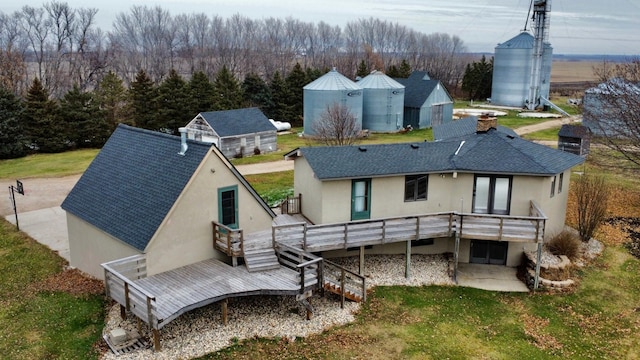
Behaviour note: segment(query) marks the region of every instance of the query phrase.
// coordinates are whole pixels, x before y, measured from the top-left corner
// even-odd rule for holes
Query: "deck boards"
[[[156,295],[157,315],[160,323],[158,328],[174,319],[189,310],[230,297],[266,293],[272,294],[295,295],[300,290],[299,286],[294,280],[297,273],[293,270],[283,267],[279,269],[250,274],[244,266],[234,267],[215,259],[210,259],[135,281],[135,284]]]

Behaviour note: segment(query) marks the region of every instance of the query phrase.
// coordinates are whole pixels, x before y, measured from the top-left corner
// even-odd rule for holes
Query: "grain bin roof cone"
[[[357,124],[362,127],[362,115],[363,103],[362,88],[352,81],[338,72],[334,68],[321,77],[303,87],[304,119],[304,133],[307,135],[315,135],[314,124],[320,120],[323,113],[326,112],[327,108],[337,103],[346,106],[350,113],[355,116]]]
[[[524,107],[529,95],[531,77],[532,59],[534,48],[534,36],[528,32],[524,31],[507,41],[496,46],[494,59],[492,89],[491,96],[491,102],[495,104],[500,105],[519,107]],[[542,68],[540,94],[544,98],[549,98],[552,55],[552,48],[549,43],[545,43],[542,58]]]
[[[362,123],[363,129],[367,129],[372,131],[385,132],[395,131],[403,127],[404,103],[405,86],[380,71],[374,71],[356,84],[363,88],[363,118]]]

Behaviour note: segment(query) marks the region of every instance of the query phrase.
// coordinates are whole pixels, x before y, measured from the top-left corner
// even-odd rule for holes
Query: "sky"
[[[116,15],[123,12],[128,13],[133,5],[160,6],[174,15],[196,13],[226,17],[239,13],[253,19],[272,17],[284,19],[289,16],[303,21],[316,23],[320,21],[343,27],[349,21],[371,17],[383,19],[401,24],[427,34],[439,32],[460,37],[471,52],[482,52],[493,53],[495,46],[519,34],[527,22],[530,0],[322,0],[318,1],[298,0],[111,0],[107,1],[83,0],[66,0],[72,8],[89,7],[98,9],[97,24],[103,31],[110,31]],[[550,42],[556,54],[587,54],[640,55],[640,0],[554,0],[551,7]],[[26,5],[37,7],[47,2],[38,3],[31,0],[9,0],[0,5],[0,11],[10,14]]]

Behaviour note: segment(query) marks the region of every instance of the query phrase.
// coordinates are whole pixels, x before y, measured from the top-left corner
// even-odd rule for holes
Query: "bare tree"
[[[584,174],[574,182],[575,190],[575,194],[577,202],[578,228],[579,235],[582,241],[588,242],[605,218],[607,209],[607,204],[610,192],[610,188],[606,183],[603,177]]]
[[[314,131],[314,135],[316,139],[325,144],[331,146],[348,145],[352,145],[356,143],[361,133],[361,127],[356,118],[345,105],[338,103],[333,103],[332,105],[328,105],[326,110],[321,114],[320,119],[315,122],[312,127]]]
[[[627,160],[635,169],[640,169],[640,57],[627,62],[613,65],[607,64],[595,71],[602,83],[587,92],[585,96],[583,116],[585,125],[589,126],[595,135],[594,142],[603,144]],[[615,161],[616,166],[622,166],[621,161]]]

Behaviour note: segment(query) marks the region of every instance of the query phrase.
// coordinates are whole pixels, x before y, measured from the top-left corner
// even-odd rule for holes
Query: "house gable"
[[[188,149],[185,155],[179,155],[181,141],[179,137],[120,125],[114,132],[102,149],[71,191],[61,206],[64,210],[137,249],[143,251],[207,153],[211,145],[188,140]]]

